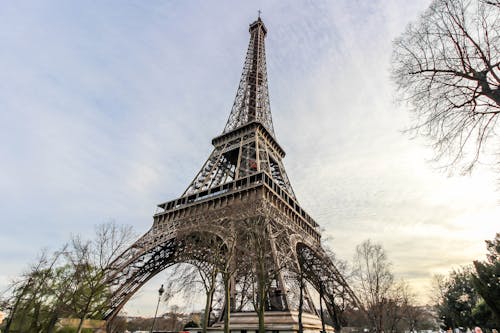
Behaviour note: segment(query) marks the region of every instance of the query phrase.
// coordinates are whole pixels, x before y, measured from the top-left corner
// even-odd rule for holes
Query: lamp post
[[[164,290],[163,283],[158,291],[159,296],[158,299],[157,306],[156,308],[154,317],[151,328],[150,333],[152,333],[154,328],[155,323],[160,302],[162,294],[164,293]]]

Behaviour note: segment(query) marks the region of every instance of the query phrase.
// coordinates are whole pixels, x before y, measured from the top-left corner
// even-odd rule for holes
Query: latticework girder
[[[269,103],[264,41],[267,30],[260,18],[250,26],[250,41],[243,71],[234,105],[223,133],[212,140],[214,149],[207,160],[181,197],[159,205],[152,228],[112,263],[108,279],[113,295],[105,318],[113,318],[134,293],[146,282],[161,271],[177,263],[193,263],[207,275],[215,271],[231,276],[226,281],[231,294],[230,309],[234,312],[254,311],[258,304],[263,304],[265,311],[297,311],[301,302],[304,313],[317,314],[308,289],[300,288],[304,278],[316,289],[321,291],[329,309],[335,310],[335,303],[339,296],[354,304],[360,304],[342,276],[321,246],[319,226],[299,205],[283,165],[284,151],[275,139]]]
[[[267,130],[259,123],[254,122],[239,128],[237,131],[220,136],[213,140],[215,147],[211,154],[199,172],[183,194],[183,196],[199,193],[232,181],[236,179],[240,179],[261,172],[265,172],[284,190],[295,199],[295,195],[285,170],[282,159],[284,155],[284,152]]]
[[[252,311],[255,301],[254,294],[248,293],[249,287],[255,288],[256,279],[253,259],[249,261],[241,258],[252,258],[256,247],[249,239],[265,225],[265,231],[257,234],[263,236],[259,247],[265,248],[267,253],[268,301],[267,310],[272,311],[297,310],[299,301],[298,287],[298,275],[300,271],[305,272],[306,278],[316,289],[320,280],[327,291],[326,295],[337,295],[341,292],[353,295],[344,279],[321,248],[315,234],[304,229],[304,221],[298,217],[294,220],[283,208],[282,204],[272,197],[277,195],[257,177],[254,183],[257,187],[248,184],[237,193],[231,192],[178,206],[174,209],[157,214],[153,228],[142,237],[113,264],[113,273],[108,278],[115,291],[110,310],[106,315],[111,318],[141,286],[160,271],[174,264],[197,262],[197,266],[209,273],[215,265],[223,265],[228,242],[235,241],[237,253],[233,256],[234,264],[238,269],[234,271],[235,281],[233,285],[233,311]],[[314,306],[306,289],[304,312],[315,313]]]
[[[341,298],[344,303],[347,300],[350,304],[358,306],[361,305],[357,297],[351,289],[341,273],[337,269],[329,256],[320,246],[310,247],[300,242],[297,246],[297,251],[301,268],[306,278],[317,290],[321,290],[324,298],[333,302],[337,298]]]
[[[270,107],[267,79],[267,71],[264,40],[267,33],[267,29],[260,18],[250,25],[250,40],[242,74],[234,103],[227,123],[224,129],[223,133],[227,133],[250,122],[255,121],[261,122],[274,137],[274,131]]]

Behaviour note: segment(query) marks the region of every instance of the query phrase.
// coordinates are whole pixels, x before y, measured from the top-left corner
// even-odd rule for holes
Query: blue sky
[[[277,138],[287,152],[285,163],[299,201],[324,229],[325,241],[340,257],[351,260],[356,245],[368,237],[384,244],[397,276],[407,279],[422,300],[426,300],[432,274],[440,273],[483,256],[485,239],[493,239],[500,217],[495,175],[486,166],[467,177],[448,177],[427,161],[433,153],[421,140],[411,140],[400,131],[410,124],[406,108],[393,103],[393,87],[389,78],[391,42],[429,4],[429,0],[321,1],[97,1],[79,2],[57,1],[17,1],[0,3],[0,197],[0,288],[4,288],[12,278],[21,273],[43,248],[57,248],[73,234],[92,235],[94,225],[111,220],[133,226],[139,235],[151,226],[155,205],[181,195],[211,151],[210,139],[221,133],[231,108],[241,72],[248,41],[248,27],[260,9],[269,32],[266,44],[271,106]],[[151,314],[157,285],[167,277],[165,273],[144,287],[126,309],[131,314]]]

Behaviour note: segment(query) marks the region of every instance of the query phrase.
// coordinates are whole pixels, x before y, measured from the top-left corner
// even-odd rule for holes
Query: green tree
[[[475,319],[476,323],[480,323],[481,326],[486,327],[492,328],[493,327],[498,327],[494,316],[491,310],[486,304],[482,298],[480,298],[475,306],[472,311],[473,318]]]
[[[478,325],[481,326],[487,326],[492,316],[488,317],[480,307],[483,300],[476,290],[473,283],[473,268],[470,266],[465,266],[453,271],[452,271],[448,277],[444,277],[440,276],[436,278],[437,292],[440,295],[437,300],[436,307],[437,313],[443,324],[443,328],[455,328],[462,327],[471,329]]]
[[[500,233],[497,233],[495,239],[486,241],[486,245],[488,252],[486,262],[478,261],[474,261],[475,274],[472,274],[472,281],[477,292],[483,299],[485,304],[490,310],[495,317],[497,325],[500,325]]]
[[[56,324],[61,317],[75,317],[80,319],[76,332],[81,333],[84,319],[99,319],[100,315],[107,306],[110,294],[105,279],[111,262],[125,247],[131,235],[131,229],[126,227],[120,227],[112,223],[97,226],[94,240],[84,242],[78,237],[74,238],[71,246],[65,246],[61,251],[57,251],[50,255],[43,253],[35,264],[18,280],[11,285],[9,298],[6,305],[10,310],[4,329],[5,333],[12,332],[35,333],[42,332],[55,332]]]
[[[10,312],[5,325],[4,332],[53,332],[55,329],[55,325],[67,302],[69,294],[67,278],[70,274],[68,266],[60,266],[63,251],[59,251],[50,256],[44,252],[36,263],[30,267],[29,271],[11,285],[12,293],[10,297],[7,301]]]

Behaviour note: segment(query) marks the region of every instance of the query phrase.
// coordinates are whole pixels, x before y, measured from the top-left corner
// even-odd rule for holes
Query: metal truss
[[[266,309],[270,311],[283,311],[298,310],[299,298],[299,273],[304,271],[306,279],[318,290],[320,285],[326,290],[325,297],[333,302],[335,298],[347,294],[351,302],[357,305],[357,300],[345,281],[321,247],[317,237],[304,229],[303,221],[295,221],[283,211],[283,206],[270,197],[269,188],[262,183],[260,189],[248,184],[242,189],[248,193],[237,194],[229,192],[221,196],[213,197],[179,206],[173,211],[166,211],[156,215],[153,227],[114,262],[108,280],[114,292],[106,318],[113,318],[127,301],[142,285],[159,272],[177,263],[194,263],[208,274],[216,264],[220,264],[225,260],[224,251],[217,253],[218,249],[226,249],[232,240],[237,244],[233,265],[239,267],[232,283],[232,312],[251,311],[255,295],[248,292],[250,286],[255,283],[255,271],[251,264],[240,259],[251,257],[255,247],[244,237],[255,223],[265,223],[267,232],[264,242],[269,250],[269,276],[268,303]],[[317,313],[306,288],[304,295],[304,312]],[[223,256],[220,263],[213,260],[218,256]],[[260,193],[252,198],[251,192]]]
[[[264,125],[270,133],[274,136],[274,131],[271,114],[267,80],[267,71],[264,39],[267,33],[267,29],[259,17],[258,20],[251,24],[249,30],[251,35],[243,70],[236,96],[228,121],[224,129],[223,133],[229,132],[249,122],[258,121]]]
[[[297,253],[301,269],[304,274],[306,279],[313,285],[316,290],[321,290],[323,296],[327,302],[327,306],[331,306],[334,312],[333,308],[337,303],[337,299],[341,302],[346,302],[356,306],[361,306],[360,301],[351,289],[342,275],[336,268],[328,254],[318,244],[311,246],[300,242],[297,246]]]
[[[290,195],[295,199],[295,195],[285,170],[282,159],[285,153],[266,129],[261,124],[253,122],[244,126],[233,132],[216,138],[213,141],[215,148],[194,179],[185,191],[182,196],[190,195],[208,190],[237,179],[243,178],[263,171],[272,177],[274,181]]]
[[[250,26],[250,44],[235,102],[223,134],[213,139],[214,150],[183,194],[177,199],[158,205],[152,228],[114,261],[107,277],[112,293],[109,309],[104,315],[107,319],[113,318],[136,291],[151,278],[164,269],[178,263],[192,263],[206,273],[234,267],[230,283],[231,295],[231,312],[252,311],[257,300],[256,285],[262,282],[262,273],[266,278],[267,302],[265,306],[266,311],[298,311],[300,296],[299,290],[304,277],[314,289],[321,291],[329,310],[334,314],[339,297],[359,306],[358,300],[342,276],[321,246],[319,226],[299,205],[283,165],[284,151],[275,139],[269,104],[265,58],[264,39],[267,31],[260,18]],[[307,289],[303,291],[303,311],[318,314]],[[255,260],[260,260],[265,272],[259,271],[261,280],[257,281]]]

